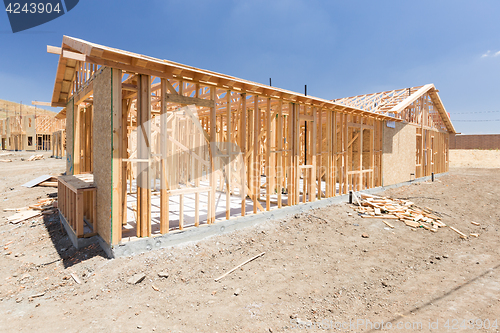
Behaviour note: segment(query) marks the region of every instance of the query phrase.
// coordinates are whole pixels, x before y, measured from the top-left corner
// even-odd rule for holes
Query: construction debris
[[[41,155],[32,155],[29,159],[28,157],[27,161],[33,161],[40,160],[44,159],[44,158],[43,154],[39,154]]]
[[[475,225],[476,226],[480,226],[480,223],[479,223],[472,221],[471,220],[471,224]]]
[[[39,200],[37,204],[31,205],[29,207],[13,208],[5,208],[4,211],[13,211],[17,213],[7,218],[8,221],[12,224],[16,224],[29,219],[43,215],[51,214],[56,212],[57,201],[55,200],[58,198],[48,198]]]
[[[146,275],[143,273],[138,273],[128,279],[127,283],[135,285],[141,282],[145,279]]]
[[[41,212],[29,211],[22,211],[24,212],[17,213],[12,216],[7,218],[8,221],[12,224],[16,224],[26,220],[29,219],[42,215]]]
[[[77,284],[81,284],[81,282],[79,278],[78,278],[76,274],[72,273],[70,274],[71,276]]]
[[[8,163],[13,161],[10,159],[0,159],[0,162]]]
[[[58,177],[56,176],[47,175],[43,175],[22,185],[24,187],[32,188],[32,187],[36,186],[49,187],[53,187],[57,188],[58,186]]]
[[[402,221],[408,226],[414,228],[423,228],[430,231],[435,232],[439,229],[447,226],[441,221],[441,217],[434,215],[437,214],[428,208],[420,208],[410,201],[401,199],[395,199],[366,194],[362,193],[358,193],[360,200],[357,199],[356,193],[353,193],[358,206],[357,210],[360,216],[364,218],[398,219]],[[395,227],[385,221],[382,221],[391,228]]]
[[[235,267],[218,278],[215,279],[216,282],[220,280],[229,274],[246,264],[264,255],[266,253],[264,252],[261,253],[249,259]]]
[[[467,239],[467,236],[463,233],[459,231],[459,230],[451,226],[449,226],[449,228],[459,234],[461,238],[466,239]]]

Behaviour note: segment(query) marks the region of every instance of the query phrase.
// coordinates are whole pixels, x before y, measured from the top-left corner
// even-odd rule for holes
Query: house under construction
[[[20,115],[10,116],[0,120],[0,133],[1,149],[7,150],[24,151],[22,150],[33,151],[38,150],[47,151],[53,149],[51,140],[53,131],[63,130],[65,127],[65,119],[57,119],[51,116],[45,115],[37,115],[30,114],[26,115]]]
[[[134,244],[143,244],[145,249],[165,246],[190,230],[221,231],[227,226],[233,228],[235,224],[224,224],[226,220],[244,222],[246,218],[277,217],[279,212],[314,204],[348,193],[407,181],[448,171],[448,137],[456,132],[433,84],[423,86],[335,100],[326,100],[168,61],[116,49],[65,36],[61,48],[48,46],[48,52],[60,55],[51,106],[64,106],[67,122],[66,137],[67,175],[59,179],[58,199],[61,216],[75,244],[92,235],[99,235],[102,245],[110,255],[116,255],[123,248],[134,248]]]

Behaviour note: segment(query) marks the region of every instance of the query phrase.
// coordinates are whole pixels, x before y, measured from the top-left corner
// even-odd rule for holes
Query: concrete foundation
[[[190,242],[195,242],[209,237],[234,231],[253,226],[266,221],[282,219],[294,214],[305,212],[311,209],[319,208],[348,201],[350,195],[342,195],[313,202],[309,202],[257,214],[223,220],[214,224],[209,225],[205,224],[198,227],[192,227],[181,231],[177,230],[161,235],[145,238],[136,238],[118,245],[110,246],[97,236],[95,240],[99,241],[101,246],[110,258],[133,255],[138,254],[156,249],[171,247]],[[362,191],[364,193],[372,194],[393,188],[410,185],[415,182],[421,182],[431,180],[431,177],[423,177],[415,180],[387,186],[380,187]],[[441,177],[449,173],[435,174],[435,178]],[[85,241],[81,239],[77,239],[79,247]],[[74,239],[70,237],[76,247]],[[68,235],[73,232],[68,231]]]

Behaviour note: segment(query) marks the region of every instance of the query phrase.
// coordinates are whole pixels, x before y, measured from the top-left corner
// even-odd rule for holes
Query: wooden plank
[[[39,184],[48,180],[54,176],[48,175],[43,175],[39,177],[26,183],[22,185],[24,187],[31,188]]]
[[[277,146],[278,150],[277,159],[277,170],[278,168],[277,177],[277,182],[278,188],[277,186],[278,196],[278,208],[282,208],[282,200],[283,178],[284,173],[283,166],[283,124],[283,101],[279,99],[278,112],[277,135]]]
[[[216,153],[217,128],[216,117],[216,109],[215,105],[216,95],[216,87],[210,87],[210,94],[213,104],[210,110],[210,152],[211,156],[210,183],[211,189],[209,199],[209,207],[208,224],[211,224],[215,222],[215,207],[216,203],[215,199],[217,182],[215,168],[215,162],[214,157]]]
[[[259,137],[261,124],[260,120],[259,99],[259,95],[254,95],[254,112],[253,141],[253,159],[252,163],[253,179],[252,185],[253,199],[253,210],[254,214],[257,213],[257,202],[259,198],[260,194],[260,171],[259,148]]]
[[[59,55],[62,53],[62,48],[60,47],[47,45],[47,53],[49,53]]]
[[[311,138],[311,159],[312,159],[311,163],[312,167],[311,172],[310,200],[311,202],[316,201],[317,195],[317,175],[316,177],[317,169],[317,138],[318,116],[316,107],[312,107],[313,116]],[[321,181],[319,181],[319,188],[321,188]]]
[[[75,209],[76,218],[75,220],[76,228],[75,232],[76,232],[77,237],[79,237],[83,236],[84,230],[84,221],[83,216],[84,218],[83,209],[83,192],[79,191],[76,195],[76,200],[74,209]]]
[[[86,55],[84,54],[79,53],[66,50],[62,50],[62,57],[65,58],[74,60],[82,62],[87,62],[88,60]]]
[[[247,122],[247,98],[246,94],[241,94],[241,122],[241,126],[239,130],[240,141],[241,159],[240,177],[241,187],[240,189],[241,193],[241,216],[245,216],[246,212],[246,183],[245,185],[246,176],[245,167],[246,163],[245,158],[246,150]],[[247,172],[251,169],[247,168]]]
[[[183,230],[184,226],[184,196],[182,193],[179,197],[179,230]]]
[[[151,135],[151,92],[150,77],[147,75],[139,75],[137,101],[137,122],[138,126],[137,135],[137,157],[140,159],[149,159],[151,154],[151,147],[150,143]],[[151,187],[149,171],[150,167],[149,162],[138,162],[137,165],[137,220],[137,237],[150,237],[151,211]]]
[[[186,105],[196,105],[201,107],[214,108],[215,106],[215,101],[213,100],[209,100],[193,97],[183,96],[176,94],[165,94],[165,102],[172,103],[176,103]]]
[[[163,97],[161,100],[160,127],[160,135],[161,141],[160,145],[161,155],[160,192],[160,233],[164,234],[169,232],[169,201],[167,173],[168,140],[167,133],[168,128],[167,109],[167,104]],[[161,78],[161,92],[163,96],[166,92],[168,79]]]
[[[112,147],[112,196],[113,200],[112,205],[112,228],[111,243],[115,245],[121,242],[122,235],[123,215],[126,214],[126,190],[123,186],[122,181],[122,172],[123,136],[124,129],[122,125],[122,111],[123,105],[121,83],[122,74],[121,70],[113,69],[112,74]]]
[[[272,115],[271,114],[271,99],[269,98],[267,99],[266,116],[265,120],[266,122],[266,149],[265,164],[266,186],[266,210],[269,211],[270,209],[270,205],[271,183],[271,171],[270,173],[271,165],[271,119]]]
[[[227,159],[227,165],[225,166],[226,170],[226,219],[230,219],[230,212],[231,190],[231,159],[232,149],[231,136],[232,132],[231,121],[231,91],[227,89],[226,94],[226,145],[227,153],[229,156]]]

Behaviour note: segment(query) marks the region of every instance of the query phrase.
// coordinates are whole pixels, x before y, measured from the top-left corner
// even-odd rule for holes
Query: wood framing
[[[60,55],[51,105],[67,105],[65,112],[69,124],[67,132],[68,174],[92,172],[97,190],[97,232],[111,246],[134,239],[154,236],[218,221],[304,203],[398,182],[447,170],[448,133],[455,132],[433,85],[336,100],[327,100],[257,83],[218,73],[115,49],[64,36],[61,48],[50,48],[51,52]]]

